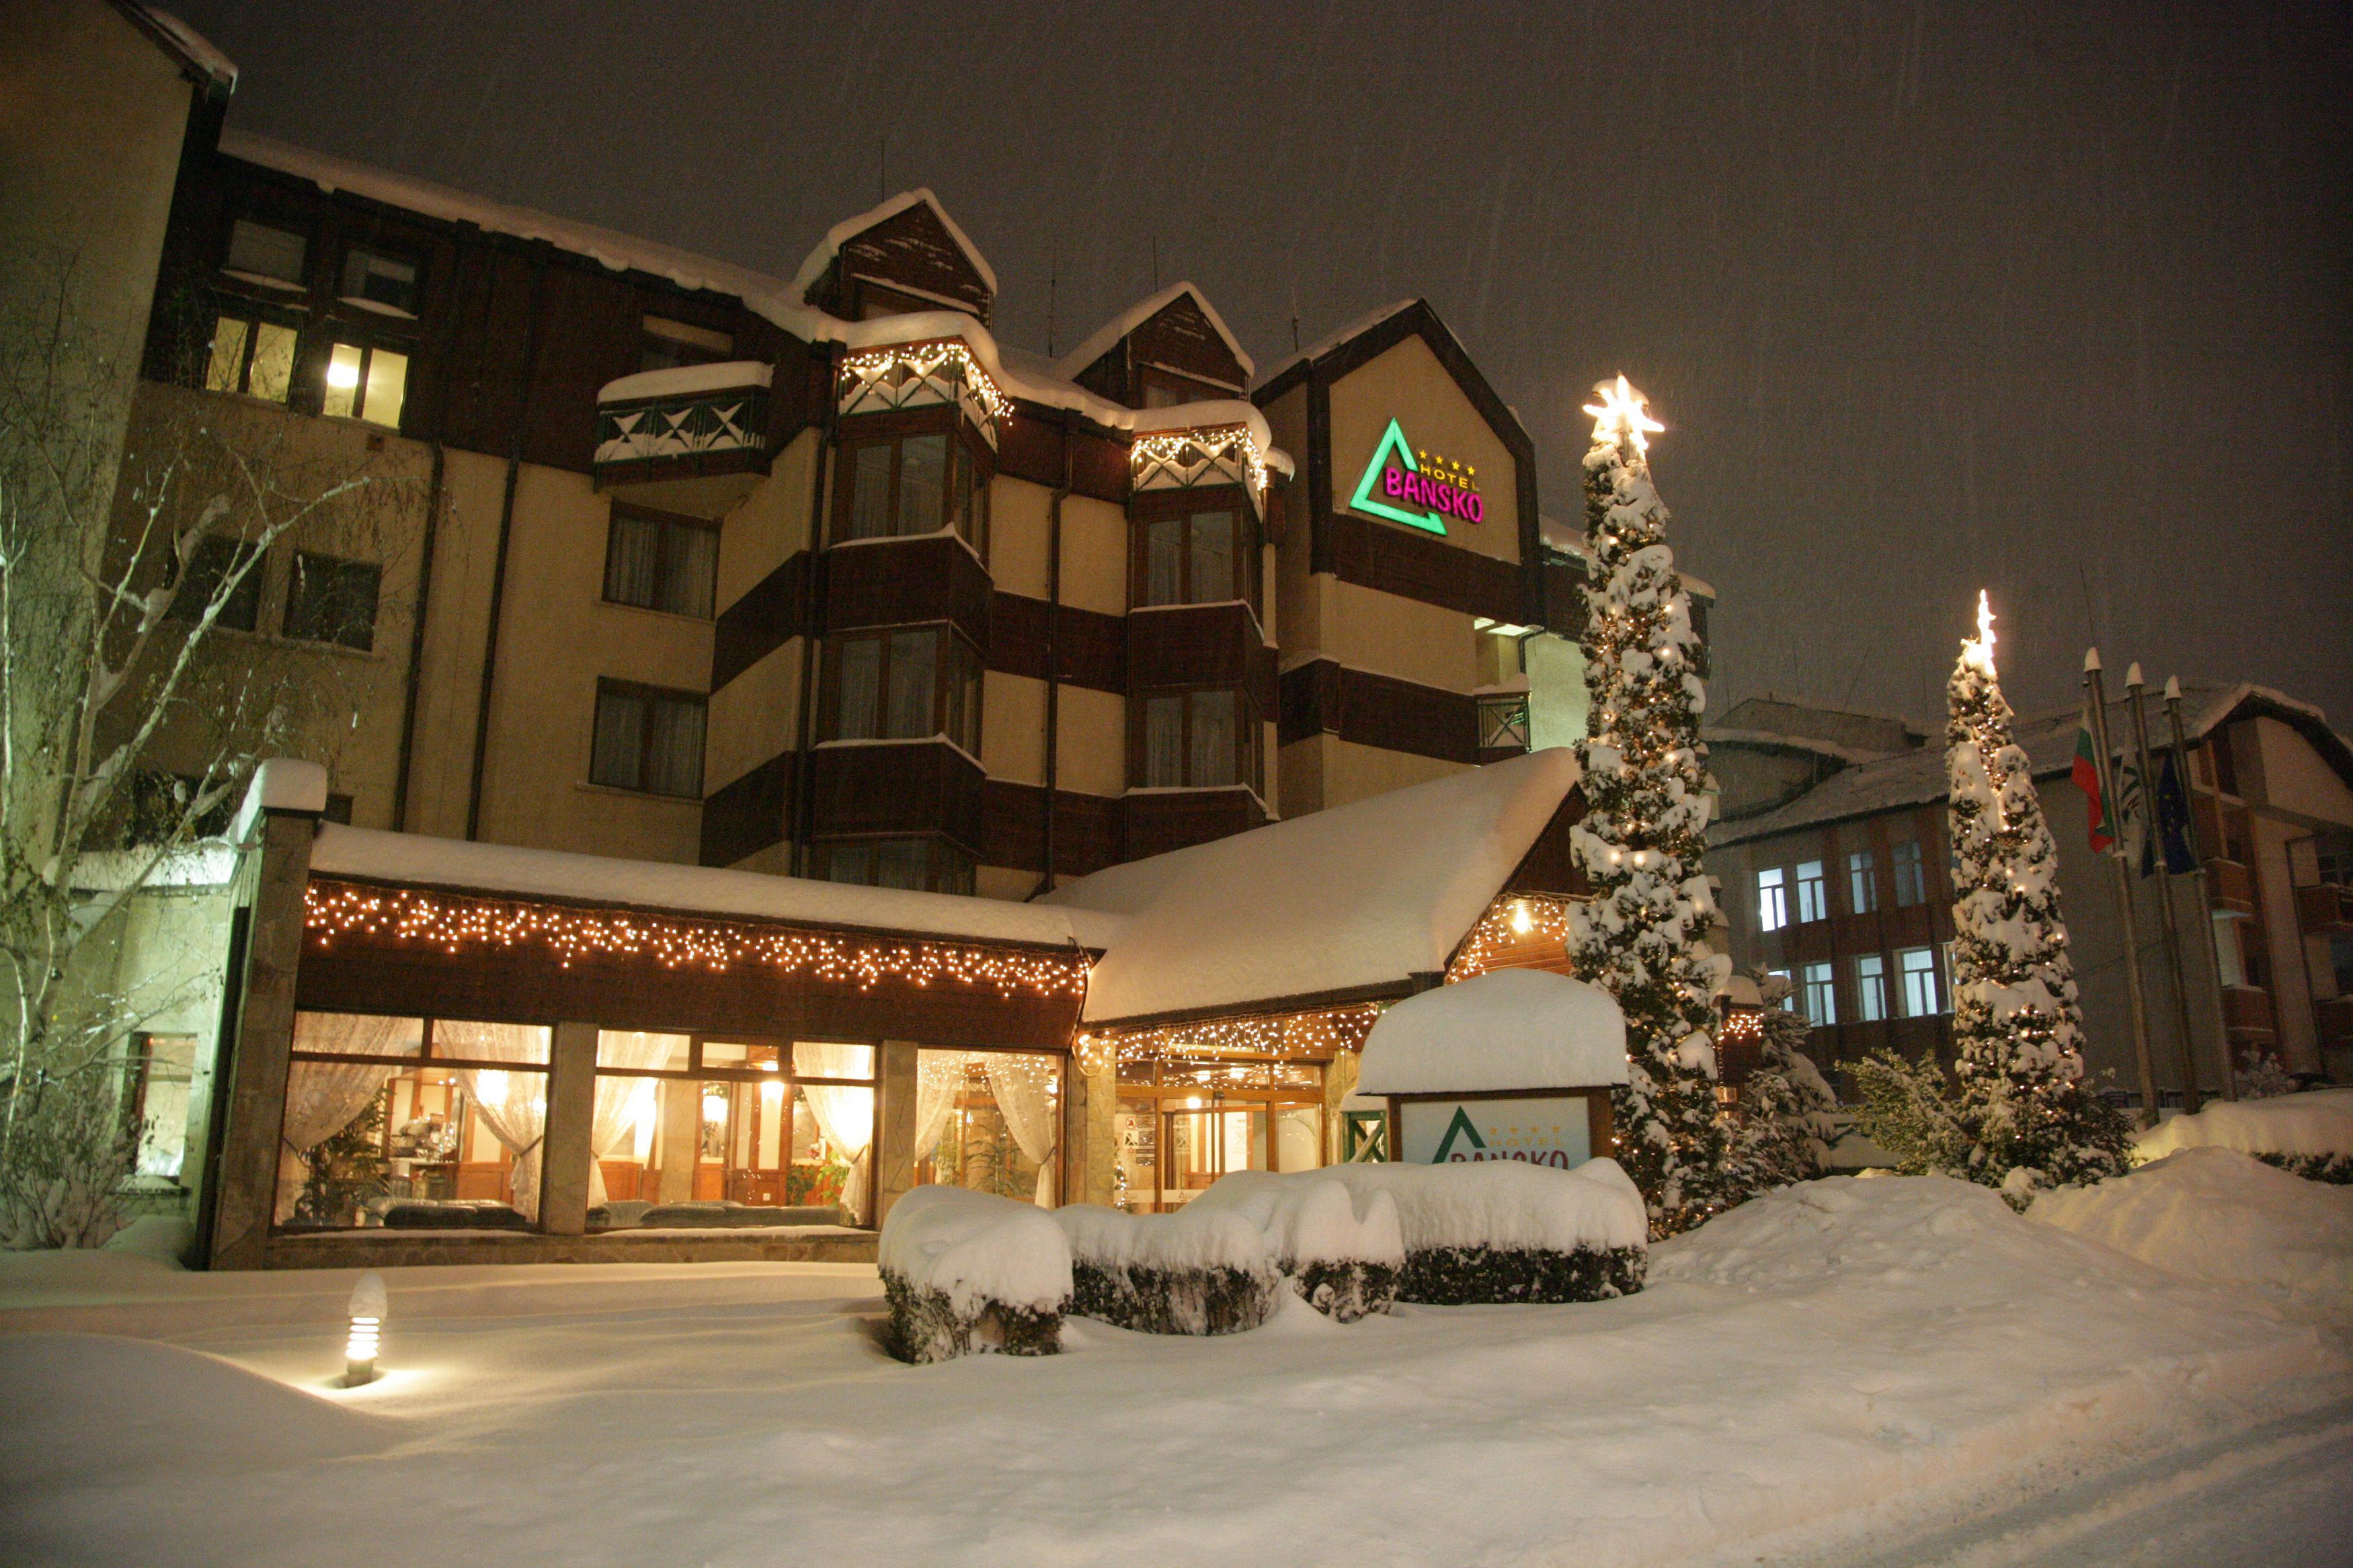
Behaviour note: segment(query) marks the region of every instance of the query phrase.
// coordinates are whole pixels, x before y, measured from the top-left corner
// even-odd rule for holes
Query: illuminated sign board
[[[1476,488],[1476,469],[1423,451],[1418,451],[1407,441],[1398,420],[1393,417],[1364,471],[1350,504],[1352,510],[1442,535],[1449,531],[1444,519],[1451,517],[1474,524],[1483,521],[1484,503]]]
[[[1397,1097],[1392,1100],[1397,1129],[1396,1159],[1407,1163],[1435,1164],[1509,1161],[1570,1169],[1594,1157],[1594,1131],[1588,1094],[1534,1093],[1526,1096]]]

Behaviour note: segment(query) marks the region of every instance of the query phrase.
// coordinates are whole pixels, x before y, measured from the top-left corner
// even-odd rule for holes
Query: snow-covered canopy
[[[1238,362],[1246,378],[1253,373],[1253,362],[1203,292],[1191,281],[1179,281],[1138,301],[1106,322],[1076,349],[1057,362],[1057,371],[1063,379],[1073,379],[1122,340],[1180,297],[1188,294]]]
[[[1099,1025],[1411,985],[1410,976],[1439,973],[1537,838],[1579,776],[1573,754],[1557,747],[1102,871],[1056,889],[1040,903],[1131,918],[1092,973],[1083,1018]]]
[[[1096,949],[1108,944],[1124,922],[1099,911],[781,877],[754,872],[656,863],[324,825],[312,846],[313,875],[506,896],[555,898],[593,904],[678,910],[697,915],[777,921],[823,928],[915,933],[944,938]]]
[[[1581,1088],[1628,1082],[1625,1017],[1615,1000],[1599,986],[1549,971],[1514,968],[1491,971],[1459,984],[1440,986],[1398,1003],[1377,1020],[1363,1047],[1357,1093],[1381,1095]]]

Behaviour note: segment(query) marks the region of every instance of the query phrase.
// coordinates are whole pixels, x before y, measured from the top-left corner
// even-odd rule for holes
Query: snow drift
[[[2212,1102],[2198,1114],[2170,1118],[2141,1135],[2133,1148],[2136,1161],[2154,1161],[2191,1147],[2232,1149],[2305,1177],[2337,1183],[2353,1183],[2353,1089],[2334,1089],[2250,1100]]]

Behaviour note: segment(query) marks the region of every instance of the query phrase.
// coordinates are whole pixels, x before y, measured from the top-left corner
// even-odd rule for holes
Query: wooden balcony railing
[[[737,362],[627,376],[606,385],[599,395],[595,461],[600,479],[650,470],[684,471],[734,454],[763,455],[766,440],[766,401],[772,367],[757,362]]]
[[[2269,992],[2258,987],[2242,985],[2221,987],[2222,1010],[2227,1029],[2234,1036],[2260,1037],[2268,1039],[2275,1035],[2276,1027],[2273,1001]]]
[[[1529,723],[1529,698],[1525,692],[1478,697],[1479,746],[1482,751],[1506,750],[1525,751],[1530,748]]]
[[[2308,935],[2353,930],[2353,889],[2335,884],[2323,883],[2295,889],[2300,929]]]
[[[2213,858],[2205,863],[2210,900],[2213,908],[2251,915],[2255,911],[2254,892],[2251,872],[2245,865],[2234,860]]]

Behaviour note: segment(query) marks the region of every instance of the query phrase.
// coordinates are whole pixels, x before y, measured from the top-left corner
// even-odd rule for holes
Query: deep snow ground
[[[1063,1357],[902,1368],[875,1348],[871,1300],[786,1300],[807,1285],[781,1271],[770,1294],[746,1274],[611,1288],[595,1272],[472,1300],[418,1269],[394,1278],[384,1383],[353,1393],[313,1392],[340,1366],[340,1322],[290,1322],[301,1297],[280,1294],[265,1321],[176,1321],[170,1343],[0,1334],[0,1560],[13,1563],[372,1562],[785,1563],[1632,1563],[1824,1556],[2000,1513],[2033,1491],[2133,1467],[2353,1396],[2353,1360],[2343,1334],[2010,1213],[1991,1192],[1936,1179],[1834,1180],[1764,1198],[1655,1254],[1652,1289],[1625,1300],[1563,1308],[1418,1309],[1343,1328],[1300,1308],[1254,1333],[1211,1341],[1157,1340],[1074,1321]]]

